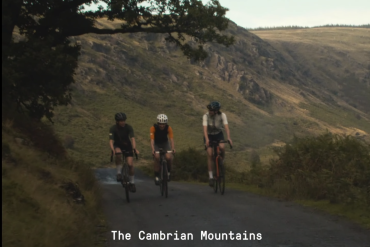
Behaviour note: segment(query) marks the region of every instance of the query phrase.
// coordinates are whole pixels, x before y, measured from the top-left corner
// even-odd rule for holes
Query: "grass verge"
[[[49,143],[42,140],[57,141],[52,135],[40,137],[38,133],[47,133],[42,124],[29,124],[30,128],[38,125],[40,132],[31,131],[23,131],[19,128],[15,128],[13,122],[8,120],[3,120],[2,129],[2,222],[3,226],[2,235],[2,245],[9,247],[15,246],[19,247],[26,246],[53,246],[57,247],[74,246],[103,246],[104,241],[105,221],[100,202],[100,188],[88,164],[78,161],[69,159],[63,155],[63,150],[57,150],[57,154],[53,153],[53,148],[46,151],[43,146]],[[33,134],[38,135],[38,139]]]

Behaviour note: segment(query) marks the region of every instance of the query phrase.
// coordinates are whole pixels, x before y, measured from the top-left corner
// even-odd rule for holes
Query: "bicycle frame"
[[[216,194],[219,186],[221,195],[225,194],[224,193],[225,185],[225,181],[224,166],[223,168],[221,153],[219,143],[229,143],[231,149],[233,147],[232,146],[229,141],[217,140],[219,141],[213,141],[209,144],[212,148],[212,153],[214,168],[215,177],[214,178],[214,190]]]
[[[128,203],[130,202],[129,193],[129,168],[125,157],[124,154],[128,154],[129,152],[124,150],[120,150],[123,152],[121,154],[123,159],[121,171],[121,177],[122,175],[121,182],[122,186],[126,189],[125,190],[126,199]],[[136,152],[134,149],[134,153],[137,161],[138,157]],[[111,153],[111,163],[113,160],[113,150]]]
[[[168,197],[168,184],[167,186],[168,174],[167,161],[165,157],[165,154],[168,153],[172,153],[172,151],[166,151],[166,152],[161,148],[160,147],[159,151],[155,151],[155,153],[160,154],[160,172],[161,176],[160,187],[160,192],[163,197],[164,193],[166,198]]]

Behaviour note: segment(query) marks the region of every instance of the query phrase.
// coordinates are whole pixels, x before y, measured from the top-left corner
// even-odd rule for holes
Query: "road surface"
[[[131,203],[126,202],[123,187],[115,181],[115,169],[96,169],[96,176],[102,184],[103,192],[103,203],[108,222],[107,247],[126,246],[134,247],[151,246],[187,246],[191,247],[204,246],[283,247],[370,247],[370,231],[362,229],[355,225],[333,216],[329,216],[303,207],[290,202],[281,201],[226,188],[225,195],[215,194],[210,186],[175,182],[169,182],[169,197],[165,198],[160,195],[159,187],[154,185],[154,180],[136,169],[135,180],[137,192],[131,194]]]

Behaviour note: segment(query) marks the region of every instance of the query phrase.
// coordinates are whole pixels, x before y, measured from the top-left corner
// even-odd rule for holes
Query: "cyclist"
[[[117,169],[117,182],[120,182],[122,179],[121,171],[122,167],[122,152],[126,151],[129,152],[124,154],[126,159],[127,164],[129,165],[130,187],[130,192],[136,192],[136,189],[134,179],[133,154],[134,151],[138,155],[140,153],[136,148],[136,144],[134,136],[134,132],[132,126],[126,123],[127,118],[125,113],[120,112],[115,114],[116,124],[111,127],[109,131],[109,144],[112,151],[115,157],[115,161]]]
[[[153,125],[150,129],[150,137],[151,141],[152,155],[155,157],[154,162],[155,184],[158,185],[160,184],[159,174],[160,168],[159,164],[160,154],[156,154],[155,151],[159,151],[159,147],[166,151],[172,150],[175,154],[175,150],[173,136],[173,132],[172,128],[168,124],[168,117],[164,114],[159,114],[157,117],[157,123]],[[172,162],[172,156],[170,153],[166,153],[165,157],[167,161],[168,167],[168,181],[170,181],[170,174]],[[171,141],[171,146],[169,145]]]
[[[220,112],[221,105],[218,101],[214,101],[207,105],[209,111],[203,115],[203,125],[204,141],[207,148],[208,163],[209,179],[209,185],[213,188],[213,181],[212,162],[213,164],[212,157],[212,149],[210,146],[210,142],[220,140],[224,140],[224,136],[222,130],[224,125],[226,131],[228,140],[232,146],[232,141],[230,137],[230,132],[229,130],[227,118],[225,113]],[[225,156],[225,150],[224,143],[220,143],[219,145],[221,154],[223,160]]]

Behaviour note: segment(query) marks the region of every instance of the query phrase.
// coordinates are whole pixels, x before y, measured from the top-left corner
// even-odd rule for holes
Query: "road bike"
[[[156,151],[154,152],[160,154],[160,192],[162,196],[168,197],[168,172],[167,161],[165,157],[165,154],[168,153],[172,153],[172,151],[165,151],[161,148],[159,148],[159,151]]]
[[[124,154],[128,154],[131,152],[127,151],[123,151],[122,149],[122,155],[121,153],[123,160],[123,164],[121,170],[121,183],[125,190],[126,201],[129,203],[130,201],[130,194],[129,196],[130,188],[130,184],[129,169],[129,165],[128,165]],[[134,150],[134,153],[137,161],[138,157],[137,154]],[[113,151],[111,157],[111,163],[113,159]]]
[[[223,195],[225,190],[225,168],[223,163],[223,159],[221,155],[221,152],[219,147],[219,143],[229,143],[231,150],[232,146],[229,141],[217,140],[218,141],[213,141],[209,144],[211,148],[212,146],[213,167],[213,175],[214,173],[213,186],[214,191],[216,194],[219,188],[219,190],[221,195]]]

